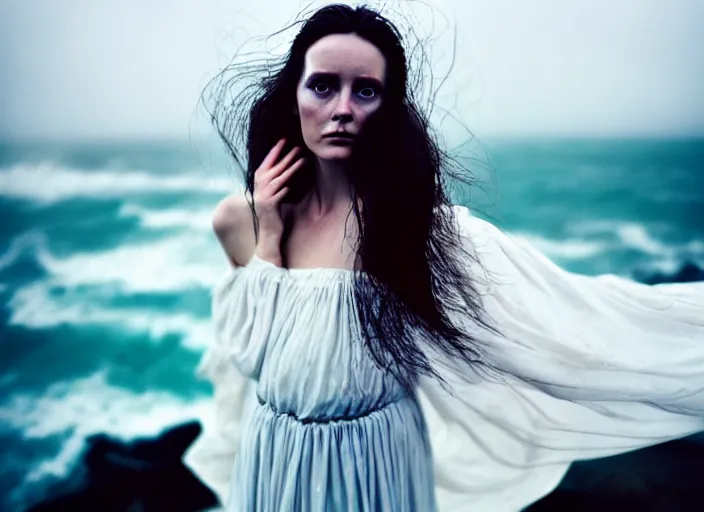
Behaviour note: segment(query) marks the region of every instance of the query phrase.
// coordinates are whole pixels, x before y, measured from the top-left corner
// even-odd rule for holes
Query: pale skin
[[[350,139],[330,137],[331,133],[342,132],[354,135],[360,132],[366,119],[382,104],[387,62],[375,46],[355,34],[337,34],[323,37],[306,51],[304,69],[296,90],[297,109],[304,141],[315,157],[315,186],[295,205],[280,203],[287,191],[286,183],[303,164],[298,147],[282,156],[283,140],[275,145],[255,173],[254,204],[259,220],[260,240],[255,241],[252,213],[245,197],[241,195],[228,196],[218,204],[213,215],[213,229],[233,266],[245,265],[254,255],[278,266],[290,268],[355,268],[356,258],[353,245],[357,235],[356,221],[350,211],[352,207],[351,186],[344,172],[345,161],[351,156],[352,145]],[[284,240],[284,220],[289,220],[291,228]]]

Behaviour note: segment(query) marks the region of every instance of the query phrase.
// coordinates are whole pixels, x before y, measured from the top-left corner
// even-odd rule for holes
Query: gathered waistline
[[[395,405],[404,400],[411,398],[410,396],[402,396],[393,401],[386,404],[378,408],[359,415],[340,416],[329,418],[301,418],[294,413],[290,412],[283,412],[279,411],[270,403],[265,401],[257,394],[257,399],[260,405],[268,409],[277,416],[286,416],[303,424],[309,424],[314,423],[322,424],[327,423],[346,422],[360,420],[385,410],[391,406]]]

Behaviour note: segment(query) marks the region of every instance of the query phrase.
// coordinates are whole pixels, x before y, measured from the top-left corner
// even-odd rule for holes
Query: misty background
[[[416,9],[428,28],[436,20],[434,54],[438,59],[452,52],[451,31],[440,31],[455,24],[458,31],[454,84],[459,83],[461,114],[468,127],[479,136],[702,136],[704,132],[704,3],[697,0],[581,0],[566,2],[555,0],[454,0],[441,2],[394,2],[404,9]],[[53,137],[68,138],[156,137],[181,138],[193,131],[193,112],[202,89],[248,37],[268,34],[280,29],[308,4],[294,0],[263,0],[255,3],[232,0],[189,1],[83,0],[1,0],[0,9],[0,134],[12,138]]]

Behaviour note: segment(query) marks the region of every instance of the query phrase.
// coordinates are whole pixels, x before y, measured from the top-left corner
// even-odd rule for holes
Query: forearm
[[[256,256],[282,268],[283,264],[280,245],[281,241],[281,235],[277,233],[261,231],[257,244],[255,252]]]

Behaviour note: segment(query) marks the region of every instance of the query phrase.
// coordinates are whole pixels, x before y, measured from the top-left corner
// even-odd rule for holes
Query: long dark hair
[[[235,78],[218,82],[211,119],[230,155],[243,168],[246,188],[251,194],[254,186],[254,172],[276,141],[285,136],[289,144],[304,147],[299,120],[295,115],[297,86],[303,71],[305,54],[310,46],[327,35],[353,33],[375,45],[386,59],[386,83],[383,104],[366,122],[347,167],[348,176],[354,191],[352,206],[358,225],[357,256],[365,275],[355,279],[355,297],[364,340],[377,364],[393,373],[406,388],[412,389],[420,375],[439,376],[428,354],[428,349],[465,362],[486,365],[475,338],[461,326],[467,320],[493,330],[484,317],[477,291],[467,272],[473,257],[462,245],[446,190],[448,179],[471,181],[471,175],[438,145],[427,116],[419,106],[414,94],[418,83],[409,84],[406,52],[397,26],[370,8],[331,5],[320,9],[304,21],[287,54],[275,61],[252,62],[234,65]],[[298,170],[289,200],[296,202],[311,184],[313,167]],[[233,90],[246,77],[257,79],[233,96]]]

